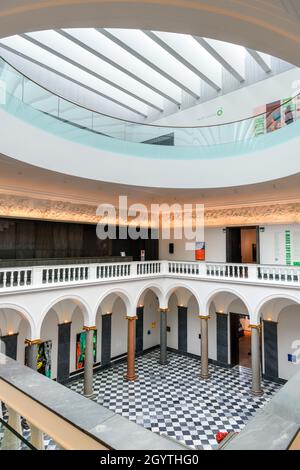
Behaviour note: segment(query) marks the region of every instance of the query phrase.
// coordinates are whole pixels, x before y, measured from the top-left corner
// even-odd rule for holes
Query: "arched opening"
[[[85,334],[83,327],[88,317],[86,307],[79,299],[73,298],[63,298],[53,302],[43,316],[40,328],[40,336],[41,342],[38,348],[38,371],[50,378],[55,379],[60,382],[68,381],[70,374],[80,371],[84,365],[84,350],[79,349],[83,344],[82,338]]]
[[[300,339],[299,335],[300,327],[300,303],[295,299],[277,297],[265,302],[261,308],[260,313],[263,325],[263,333],[262,337],[263,345],[263,372],[266,378],[288,380],[296,373],[300,370]]]
[[[199,303],[193,292],[188,289],[189,288],[179,286],[172,289],[169,294],[167,321],[167,346],[172,350],[178,351],[183,354],[191,354],[200,356],[201,339],[200,336],[200,321],[199,317],[200,311]]]
[[[221,291],[215,293],[209,301],[208,306],[211,319],[211,330],[210,334],[212,335],[210,343],[214,350],[210,353],[221,365],[242,366],[242,367],[251,368],[251,340],[250,317],[249,310],[244,301],[234,293],[225,291]]]
[[[25,313],[12,306],[0,306],[0,332],[1,352],[13,359],[18,360],[21,364],[25,364],[25,339],[30,338],[32,333],[32,326],[29,319],[25,315]]]
[[[100,301],[96,314],[97,340],[97,350],[96,354],[97,360],[103,366],[107,366],[114,360],[118,359],[127,354],[127,321],[126,319],[129,302],[128,298],[122,292],[112,292]]]

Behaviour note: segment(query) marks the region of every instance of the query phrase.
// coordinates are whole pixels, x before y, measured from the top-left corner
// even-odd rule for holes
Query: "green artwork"
[[[289,230],[285,231],[285,245],[286,261],[286,265],[290,265],[292,264],[291,247],[291,232],[292,231]]]

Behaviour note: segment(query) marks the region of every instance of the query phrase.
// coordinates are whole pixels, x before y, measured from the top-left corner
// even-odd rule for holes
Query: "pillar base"
[[[137,380],[138,376],[136,375],[132,376],[128,376],[126,373],[124,376],[124,380],[129,381],[127,382],[132,382]]]
[[[95,394],[93,393],[91,394],[84,394],[83,396],[88,399],[91,399],[95,397]]]
[[[251,390],[251,394],[254,396],[260,396],[264,395],[264,391],[263,390],[257,391],[255,391]]]
[[[169,363],[169,361],[163,361],[159,360],[158,363],[162,366],[167,366]]]
[[[210,374],[200,374],[200,378],[204,380],[206,380],[210,378]]]

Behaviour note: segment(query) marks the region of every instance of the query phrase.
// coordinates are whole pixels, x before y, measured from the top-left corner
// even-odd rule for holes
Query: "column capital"
[[[83,330],[88,332],[89,331],[94,331],[98,328],[95,326],[83,326]]]
[[[209,316],[202,315],[199,315],[199,318],[202,320],[207,320],[211,319],[211,316],[207,315]]]
[[[25,339],[24,343],[28,346],[37,345],[41,344],[43,341],[44,340],[38,339],[31,340],[29,339]]]
[[[257,330],[261,330],[261,324],[251,324],[250,323],[249,328]]]
[[[159,308],[159,312],[163,313],[167,313],[169,310],[169,308]]]
[[[139,318],[136,316],[126,316],[125,319],[130,320],[136,320]]]

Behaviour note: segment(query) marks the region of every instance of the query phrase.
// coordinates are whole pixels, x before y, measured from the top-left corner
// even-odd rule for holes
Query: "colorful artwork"
[[[205,261],[205,242],[196,242],[195,255],[196,262],[197,261]]]
[[[76,339],[76,369],[82,369],[84,366],[85,357],[86,345],[86,332],[82,332],[77,334]],[[96,329],[93,333],[93,353],[94,363],[96,362],[97,348],[97,332]]]
[[[294,122],[298,118],[300,117],[300,97],[296,96],[298,97],[292,98],[288,98],[281,100],[276,101],[263,106],[257,107],[253,110],[254,122],[254,128],[253,132],[256,137],[265,133],[270,133],[275,131],[281,128]]]
[[[37,371],[43,375],[49,378],[51,378],[51,361],[52,345],[52,341],[50,340],[42,343],[38,345],[37,360]]]

